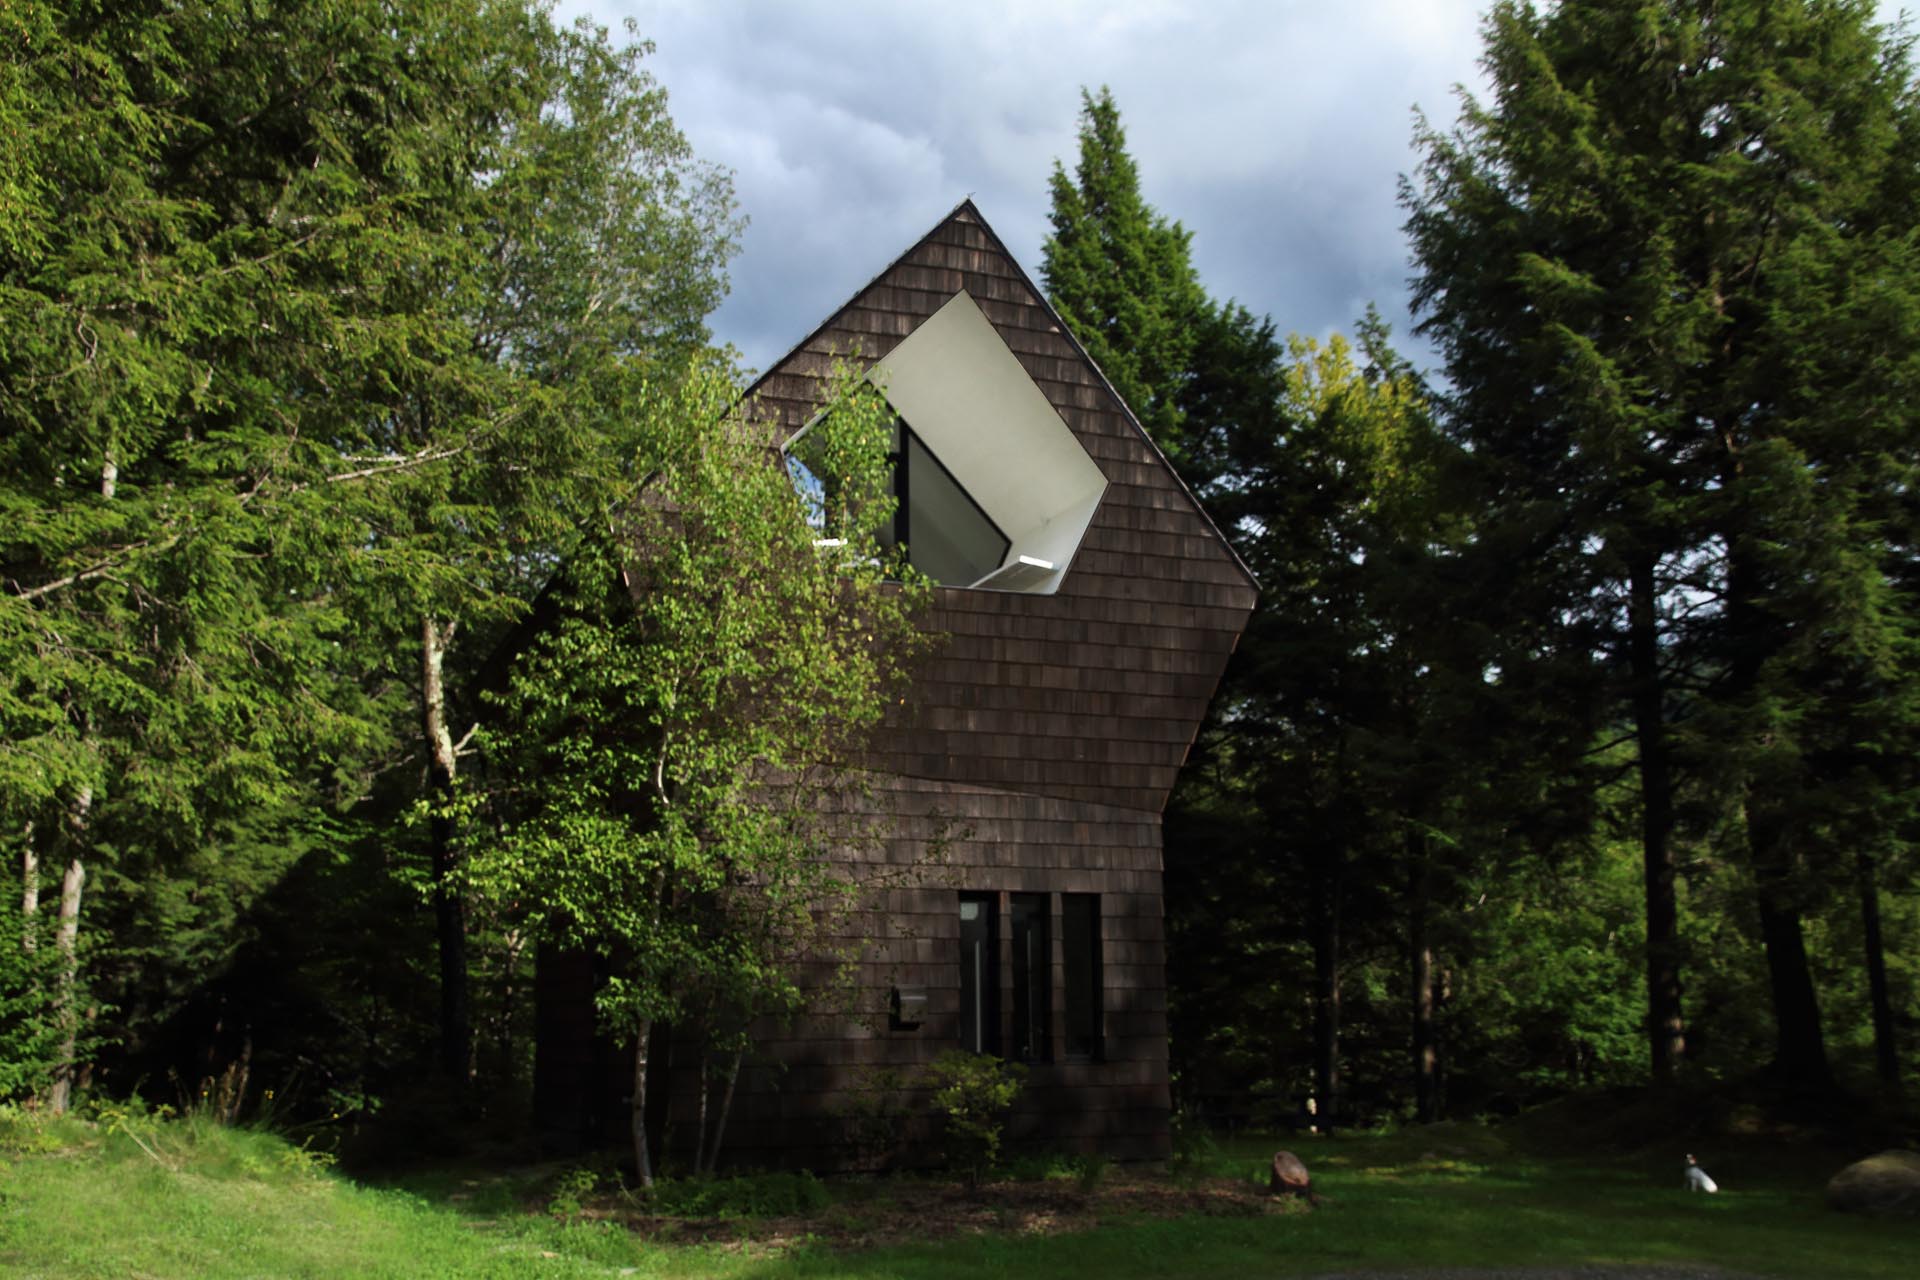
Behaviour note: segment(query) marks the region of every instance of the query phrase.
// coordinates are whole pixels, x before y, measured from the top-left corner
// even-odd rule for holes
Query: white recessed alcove
[[[973,560],[958,580],[938,571],[931,575],[946,583],[1051,595],[1056,591],[1105,491],[1105,477],[969,295],[959,291],[871,370],[869,377],[946,474],[927,483],[913,479],[905,505],[912,507],[907,543],[918,565],[924,543],[930,555],[951,529],[962,541],[972,537],[960,512],[968,498],[1006,540],[996,559]],[[923,468],[910,474],[933,476]]]

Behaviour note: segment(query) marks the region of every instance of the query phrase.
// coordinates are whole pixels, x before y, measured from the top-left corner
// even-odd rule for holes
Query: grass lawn
[[[1068,1180],[999,1185],[975,1197],[944,1183],[905,1180],[829,1184],[827,1203],[773,1222],[716,1220],[632,1229],[633,1205],[616,1195],[580,1196],[582,1212],[560,1219],[546,1211],[559,1169],[510,1174],[450,1170],[397,1187],[359,1186],[274,1135],[189,1122],[43,1123],[0,1117],[0,1273],[25,1277],[577,1277],[847,1278],[1281,1276],[1400,1267],[1544,1266],[1575,1263],[1705,1264],[1764,1276],[1909,1279],[1920,1272],[1920,1220],[1871,1221],[1828,1212],[1819,1197],[1832,1161],[1774,1147],[1719,1151],[1706,1162],[1724,1186],[1718,1197],[1685,1193],[1677,1152],[1601,1161],[1514,1154],[1495,1132],[1453,1124],[1383,1136],[1291,1140],[1329,1201],[1314,1212],[1274,1210],[1251,1180],[1273,1149],[1272,1140],[1226,1143],[1169,1179],[1139,1170],[1112,1169],[1090,1187]],[[878,1247],[846,1248],[872,1226]]]

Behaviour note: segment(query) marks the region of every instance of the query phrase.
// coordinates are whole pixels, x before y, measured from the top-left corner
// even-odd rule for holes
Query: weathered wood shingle
[[[1095,1150],[1117,1157],[1164,1158],[1170,1153],[1160,813],[1258,591],[1251,575],[971,203],[964,203],[780,361],[750,391],[749,408],[779,434],[798,430],[820,411],[836,361],[877,362],[964,289],[1102,473],[1108,485],[1056,595],[937,587],[930,625],[942,637],[904,702],[872,743],[867,762],[877,777],[870,817],[884,836],[867,849],[834,851],[869,880],[883,871],[899,883],[873,895],[844,927],[856,964],[853,1017],[820,965],[820,997],[789,1023],[759,1027],[755,1063],[742,1075],[729,1132],[728,1159],[750,1165],[849,1166],[874,1155],[853,1142],[846,1114],[887,1073],[904,1080],[961,1039],[959,893],[994,893],[1001,924],[1001,1043],[1011,1043],[1009,894],[1046,894],[1051,915],[1052,1045],[1066,1043],[1061,894],[1098,894],[1102,1023],[1100,1060],[1035,1063],[1010,1129],[1014,1141]],[[576,961],[565,982],[542,971],[553,1008],[544,1022],[573,1041],[540,1050],[549,1125],[606,1125],[618,1140],[625,1061],[590,1039],[590,1004],[577,989],[589,972]],[[678,1053],[655,1101],[684,1136],[694,1128],[690,1053]],[[882,1014],[889,990],[898,985],[926,988],[927,1020],[915,1028],[892,1028]],[[927,1117],[908,1108],[898,1148],[909,1160],[926,1155]]]
[[[875,768],[1024,790],[1159,813],[1257,593],[1257,584],[1129,411],[974,208],[967,201],[767,373],[749,394],[756,411],[794,431],[818,413],[832,359],[877,363],[962,288],[970,295],[1107,479],[1109,487],[1056,595],[938,588],[930,625],[946,639],[918,679],[911,705],[895,716],[872,748]],[[1020,691],[1015,698],[979,699],[982,689]]]

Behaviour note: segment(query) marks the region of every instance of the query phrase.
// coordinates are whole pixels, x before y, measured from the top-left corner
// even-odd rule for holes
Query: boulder
[[[1281,1150],[1273,1155],[1270,1178],[1270,1193],[1279,1196],[1298,1196],[1306,1199],[1311,1203],[1317,1200],[1312,1191],[1310,1175],[1304,1163],[1291,1151]]]
[[[1843,1211],[1889,1214],[1920,1215],[1920,1153],[1891,1149],[1845,1167],[1830,1180],[1827,1189],[1828,1207]]]

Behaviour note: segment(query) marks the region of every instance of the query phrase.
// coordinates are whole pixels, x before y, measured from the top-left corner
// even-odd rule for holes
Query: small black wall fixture
[[[925,986],[897,986],[892,989],[890,1000],[890,1030],[908,1030],[918,1028],[925,1019],[928,996]]]

